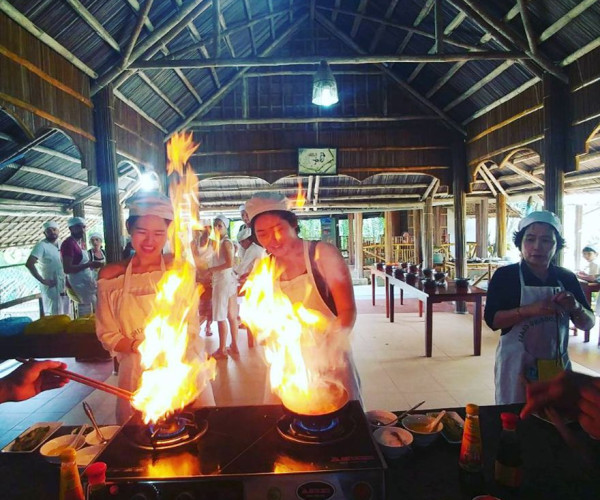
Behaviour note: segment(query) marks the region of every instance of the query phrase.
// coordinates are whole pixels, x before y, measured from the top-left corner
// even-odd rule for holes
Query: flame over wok
[[[244,285],[245,296],[240,309],[240,317],[248,326],[259,343],[263,345],[265,358],[268,365],[271,390],[280,397],[285,407],[296,413],[304,415],[319,415],[334,412],[345,404],[348,396],[343,386],[333,378],[327,376],[329,365],[326,347],[328,320],[316,311],[307,309],[300,303],[293,304],[287,296],[279,288],[277,279],[280,273],[273,259],[267,257],[258,262]]]
[[[164,273],[158,285],[154,307],[154,314],[149,320],[145,329],[145,338],[139,347],[143,372],[139,388],[134,395],[132,405],[142,412],[145,423],[156,422],[167,415],[184,407],[196,399],[216,373],[216,361],[212,358],[208,358],[199,345],[197,318],[199,297],[203,291],[195,282],[196,269],[191,249],[192,229],[198,226],[198,199],[196,189],[196,178],[187,161],[198,146],[193,144],[191,134],[175,134],[167,146],[168,158],[168,173],[171,177],[170,196],[174,206],[175,218],[169,229],[169,242],[174,254],[173,266]]]

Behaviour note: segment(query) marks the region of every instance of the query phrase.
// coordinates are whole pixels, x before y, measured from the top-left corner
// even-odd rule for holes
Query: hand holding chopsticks
[[[49,368],[46,371],[54,375],[75,381],[93,388],[98,389],[130,401],[133,396],[131,392],[93,379],[80,374],[63,369]],[[26,363],[29,361],[21,358],[16,358],[16,360],[22,363]]]

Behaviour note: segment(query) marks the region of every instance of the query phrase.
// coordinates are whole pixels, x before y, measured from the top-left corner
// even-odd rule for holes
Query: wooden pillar
[[[73,204],[73,216],[76,217],[80,217],[85,218],[85,207],[84,203],[80,202]]]
[[[419,209],[414,209],[413,212],[414,241],[414,248],[415,260],[418,262],[421,258],[421,246],[422,224],[422,215],[423,211]]]
[[[355,261],[355,253],[354,248],[355,250],[354,233],[354,214],[349,213],[348,216],[348,236],[347,240],[348,262],[349,265],[354,265]]]
[[[393,251],[393,222],[390,210],[384,213],[384,254],[386,263],[392,262],[394,258]]]
[[[489,204],[487,199],[483,199],[477,205],[476,215],[477,231],[477,256],[483,259],[488,258],[488,220]]]
[[[575,205],[575,215],[574,242],[574,259],[575,269],[580,269],[582,261],[582,246],[581,235],[583,216],[583,205]]]
[[[497,193],[496,200],[496,243],[495,247],[496,251],[496,256],[503,259],[506,255],[507,247],[507,211],[506,196],[501,193]]]
[[[467,277],[466,239],[466,195],[468,174],[467,169],[467,162],[465,142],[463,138],[457,138],[452,144],[453,191],[454,204],[455,246],[455,261],[456,277]],[[465,303],[461,301],[456,301],[456,313],[462,313],[466,312],[466,307]]]
[[[94,127],[96,140],[95,149],[98,186],[100,187],[105,241],[105,249],[108,262],[114,262],[121,259],[122,216],[119,201],[117,164],[116,157],[116,140],[114,126],[114,99],[112,85],[108,85],[95,94],[93,98],[94,110]]]
[[[563,213],[564,174],[575,170],[573,149],[569,141],[570,113],[570,95],[568,86],[555,78],[546,74],[543,79],[544,105],[544,146],[543,150],[544,172],[544,208],[553,212],[563,221]],[[560,265],[562,261],[562,251],[555,256],[556,263]]]
[[[355,272],[358,278],[362,278],[363,269],[364,265],[363,246],[363,213],[356,213],[354,217],[355,227],[354,233],[355,253]]]
[[[426,198],[423,213],[423,228],[422,232],[423,238],[422,237],[423,245],[423,268],[433,268],[433,209],[433,201],[431,196]]]

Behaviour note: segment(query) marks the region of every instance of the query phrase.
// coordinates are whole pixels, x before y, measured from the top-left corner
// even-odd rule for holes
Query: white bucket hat
[[[551,226],[562,236],[562,225],[557,215],[550,211],[543,210],[541,211],[536,211],[532,212],[520,221],[518,226],[518,230],[520,231],[525,228],[534,223],[545,223]]]
[[[274,211],[289,211],[289,203],[287,198],[281,193],[273,193],[264,192],[260,193],[256,193],[246,204],[246,211],[251,222],[256,216],[265,212]]]

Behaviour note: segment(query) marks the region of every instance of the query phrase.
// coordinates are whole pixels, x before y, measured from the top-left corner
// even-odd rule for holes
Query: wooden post
[[[580,269],[580,265],[582,257],[582,246],[581,233],[583,217],[583,205],[575,205],[575,216],[574,239],[574,259],[575,269]]]
[[[358,278],[362,278],[363,269],[364,265],[363,244],[363,215],[361,211],[360,213],[356,213],[354,218],[355,224],[354,238],[355,246],[355,273]]]
[[[570,115],[570,95],[568,85],[564,84],[555,78],[545,74],[543,80],[544,104],[544,147],[543,151],[544,171],[544,208],[553,212],[563,221],[563,213],[564,173],[575,171],[574,156],[569,139]],[[555,261],[559,266],[562,261],[562,252],[556,252]]]
[[[122,250],[121,246],[122,226],[122,218],[119,200],[117,163],[116,158],[116,140],[114,128],[114,99],[112,85],[101,88],[93,98],[94,110],[94,125],[96,141],[95,148],[98,186],[100,187],[103,219],[104,224],[105,248],[108,263],[121,260]]]
[[[477,205],[478,209],[476,213],[477,217],[477,256],[483,259],[488,258],[488,221],[489,203],[487,199],[482,199]]]
[[[355,261],[355,253],[354,230],[354,214],[350,213],[348,215],[348,235],[347,240],[348,262],[349,265],[354,265]]]
[[[419,209],[414,209],[413,212],[414,241],[414,251],[416,262],[420,261],[421,257],[421,253],[422,225],[422,215],[423,211]]]
[[[73,204],[73,216],[76,217],[80,217],[85,218],[85,207],[84,203],[80,202]]]
[[[499,192],[496,197],[496,256],[503,259],[506,255],[507,247],[507,211],[506,196]]]
[[[393,251],[393,233],[391,212],[387,210],[384,214],[384,254],[386,263],[392,262],[394,258]]]
[[[468,174],[467,167],[466,149],[464,139],[458,138],[452,142],[453,193],[454,204],[455,246],[455,277],[467,277],[466,241],[466,195]],[[457,301],[455,305],[457,313],[466,313],[466,304],[462,301]]]
[[[423,213],[423,228],[422,232],[423,236],[422,240],[423,242],[423,268],[433,268],[433,201],[431,195],[425,199],[425,203]]]

